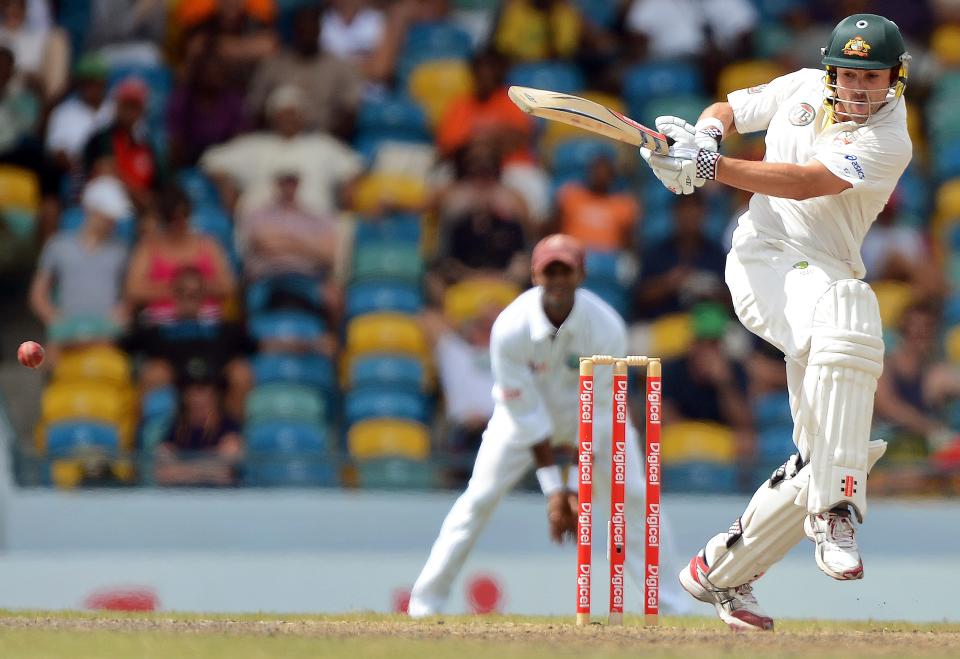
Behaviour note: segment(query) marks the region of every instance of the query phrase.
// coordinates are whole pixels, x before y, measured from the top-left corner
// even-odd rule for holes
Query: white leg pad
[[[843,503],[851,504],[861,521],[866,513],[867,452],[877,381],[882,371],[884,349],[878,303],[872,289],[861,280],[847,279],[833,283],[817,302],[811,333],[811,345],[799,403],[798,420],[803,428],[799,449],[811,468],[806,506],[809,513],[823,512]]]
[[[811,473],[809,464],[796,471],[799,456],[793,456],[784,466],[757,490],[743,514],[733,523],[728,531],[715,536],[706,544],[705,557],[709,570],[705,577],[717,588],[732,588],[757,579],[768,569],[783,558],[791,548],[804,538],[803,522],[808,513],[806,507],[797,503],[798,499],[805,499]],[[868,470],[873,467],[886,450],[887,444],[881,440],[873,440],[868,444]]]

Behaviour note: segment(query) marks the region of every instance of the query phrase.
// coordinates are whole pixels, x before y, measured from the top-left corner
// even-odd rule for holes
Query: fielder
[[[669,156],[642,153],[660,180],[677,194],[690,194],[707,179],[754,193],[734,235],[725,275],[738,317],[746,327],[785,353],[797,452],[763,484],[730,529],[713,537],[680,575],[681,585],[697,599],[714,605],[721,619],[736,629],[773,629],[773,620],[761,611],[752,592],[752,583],[806,535],[815,542],[815,560],[822,571],[838,580],[861,579],[864,571],[850,514],[862,522],[867,510],[867,473],[887,447],[883,441],[869,442],[874,396],[883,361],[883,346],[877,298],[862,278],[865,273],[859,252],[865,233],[886,203],[912,156],[903,96],[910,57],[896,24],[876,14],[855,14],[838,23],[822,53],[825,70],[804,69],[776,79],[765,85],[737,91],[703,111],[696,127],[674,117],[659,117],[657,127],[677,141]],[[719,156],[718,142],[732,130],[742,133],[766,130],[766,156],[761,163]]]
[[[592,293],[578,288],[584,277],[584,251],[576,238],[556,233],[539,241],[532,253],[533,288],[522,294],[501,313],[492,329],[490,348],[493,374],[495,408],[484,434],[468,486],[449,512],[411,593],[408,611],[413,618],[439,614],[470,551],[498,503],[533,466],[547,502],[550,537],[557,542],[575,535],[577,510],[577,470],[571,469],[565,484],[555,456],[566,446],[575,454],[578,423],[579,356],[597,354],[626,355],[627,335],[624,320],[608,305]],[[644,570],[644,478],[635,429],[628,423],[626,472],[627,542],[626,566],[642,593]],[[595,424],[594,502],[610,501],[610,422]],[[612,402],[612,368],[599,368],[595,380],[596,419],[610,419]],[[678,588],[661,593],[662,604],[675,610],[685,605]],[[667,534],[663,528],[661,556],[668,555]],[[574,571],[571,562],[571,590]]]

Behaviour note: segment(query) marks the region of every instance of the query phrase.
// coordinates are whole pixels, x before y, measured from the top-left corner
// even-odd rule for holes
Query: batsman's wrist
[[[716,178],[718,164],[722,157],[719,153],[704,149],[700,149],[697,154],[696,161],[696,177],[707,180],[715,180]]]
[[[708,137],[714,141],[718,149],[724,135],[724,130],[723,123],[718,119],[714,117],[708,117],[699,120],[695,126],[695,131]]]
[[[538,468],[535,473],[541,489],[545,497],[550,497],[564,490],[564,486],[559,466],[555,465],[551,465]]]

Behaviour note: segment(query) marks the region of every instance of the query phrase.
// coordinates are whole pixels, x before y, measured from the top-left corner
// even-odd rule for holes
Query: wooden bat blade
[[[669,153],[669,146],[665,135],[646,127],[620,113],[595,102],[577,96],[527,87],[511,86],[508,91],[511,100],[525,113],[574,126],[665,155]]]

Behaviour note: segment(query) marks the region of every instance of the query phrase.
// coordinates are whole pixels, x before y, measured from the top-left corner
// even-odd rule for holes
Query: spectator
[[[86,48],[98,52],[114,66],[127,64],[150,66],[162,65],[163,58],[161,52],[167,33],[167,3],[162,0],[91,0],[89,9],[90,19],[85,42]]]
[[[518,156],[523,157],[529,154],[529,145],[533,130],[533,123],[509,98],[505,84],[506,62],[502,56],[492,51],[477,54],[473,61],[474,92],[452,101],[437,127],[437,144],[442,156],[451,157],[475,138],[493,141],[502,149],[507,159]]]
[[[431,311],[424,314],[422,321],[433,349],[442,389],[445,420],[448,425],[448,448],[452,464],[448,477],[450,486],[463,484],[467,479],[481,442],[484,429],[492,414],[494,405],[491,393],[494,385],[489,354],[490,335],[493,323],[501,310],[492,305],[473,318],[468,319],[456,328],[438,312]]]
[[[245,397],[253,385],[252,371],[245,357],[256,350],[256,346],[241,326],[204,316],[203,305],[207,297],[203,274],[196,268],[188,266],[179,270],[173,278],[173,317],[170,323],[155,325],[138,323],[122,344],[123,348],[135,356],[144,358],[139,375],[141,394],[172,385],[179,381],[209,373],[226,382],[225,407],[234,418],[243,418]]]
[[[235,486],[240,482],[240,466],[244,452],[244,445],[239,424],[224,412],[219,384],[213,378],[207,376],[185,382],[180,388],[178,411],[168,437],[155,449],[155,479],[159,486]]]
[[[337,231],[333,217],[314,214],[302,208],[297,199],[297,191],[300,181],[300,173],[296,163],[278,166],[275,177],[276,187],[275,197],[270,204],[253,213],[245,226],[247,247],[244,257],[245,274],[251,281],[292,274],[315,280],[321,284],[327,279],[333,265]]]
[[[187,75],[187,80],[175,89],[170,99],[167,117],[168,122],[170,158],[172,165],[178,167],[193,166],[205,150],[217,144],[225,142],[248,129],[249,125],[242,95],[235,90],[226,86],[225,69],[222,59],[212,51],[197,61]]]
[[[939,449],[955,435],[938,416],[945,403],[960,396],[960,377],[955,368],[937,356],[938,338],[941,330],[939,312],[929,304],[917,303],[905,309],[900,319],[899,330],[900,336],[896,346],[885,358],[884,369],[878,384],[875,412],[877,420],[893,426],[894,440],[906,441],[921,440],[931,452]]]
[[[0,161],[15,164],[21,164],[22,156],[26,156],[31,162],[43,157],[37,142],[37,126],[41,108],[37,96],[14,81],[15,62],[13,53],[7,48],[0,46]]]
[[[190,224],[191,202],[184,192],[176,186],[169,186],[163,195],[159,218],[162,226],[156,234],[143,236],[134,249],[126,279],[126,299],[132,309],[143,309],[146,324],[171,323],[175,318],[174,283],[177,273],[185,268],[193,268],[200,272],[204,281],[206,296],[201,306],[200,315],[204,320],[221,318],[224,302],[236,292],[235,278],[223,249],[213,238],[193,232]]]
[[[274,54],[278,45],[278,38],[273,26],[276,10],[274,0],[192,0],[181,4],[177,17],[187,34],[185,54],[188,67],[195,65],[195,61],[211,52],[217,52],[225,63],[228,85],[237,89],[246,88],[256,66],[262,61]]]
[[[581,38],[582,20],[578,10],[570,0],[505,0],[491,41],[498,51],[510,59],[517,61],[532,61],[570,58],[574,55]]]
[[[430,275],[428,286],[432,297],[439,300],[446,285],[472,275],[505,277],[526,285],[529,266],[525,256],[527,214],[524,202],[515,192],[500,183],[499,157],[494,147],[487,142],[475,141],[458,157],[458,180],[437,195],[437,203],[441,235],[440,262]]]
[[[747,397],[747,376],[743,368],[729,358],[722,345],[729,319],[724,307],[714,303],[701,303],[694,308],[691,319],[694,340],[684,356],[665,361],[663,367],[664,382],[672,383],[664,390],[664,416],[675,421],[687,420],[715,422],[729,427],[735,432],[740,458],[750,458],[752,451],[752,418]]]
[[[82,200],[85,217],[81,229],[72,233],[59,233],[50,239],[42,251],[29,294],[30,307],[46,328],[50,341],[47,347],[53,358],[59,350],[62,336],[67,335],[70,324],[83,321],[97,327],[105,339],[111,337],[119,326],[126,325],[127,313],[121,299],[122,278],[127,257],[127,247],[115,238],[116,223],[130,214],[130,203],[119,181],[110,177],[101,177],[88,183],[83,193]]]
[[[25,78],[25,82],[35,87],[46,103],[59,98],[66,88],[69,71],[69,44],[65,33],[59,28],[45,30],[32,28],[27,21],[27,9],[25,0],[0,0],[0,43],[9,48],[14,54],[18,70]]]
[[[358,64],[365,69],[369,65],[372,54],[376,51],[383,37],[385,28],[385,19],[382,11],[370,5],[369,0],[330,0],[322,18],[322,28],[320,39],[322,50],[334,56]]]
[[[247,95],[247,107],[252,116],[259,117],[263,115],[267,98],[275,89],[288,85],[298,86],[304,93],[304,119],[307,130],[331,133],[347,137],[352,131],[352,119],[359,106],[363,89],[362,78],[351,63],[319,49],[320,15],[319,9],[307,7],[297,12],[294,17],[292,46],[261,63],[256,72]]]
[[[154,202],[154,193],[161,181],[160,163],[147,135],[143,119],[149,92],[144,82],[137,78],[128,78],[118,85],[114,94],[116,106],[115,117],[112,123],[92,135],[84,148],[83,156],[85,172],[89,178],[104,173],[115,174],[124,184],[135,205],[142,211]]]
[[[387,83],[394,77],[397,67],[397,62],[406,44],[407,36],[414,25],[421,23],[449,22],[451,20],[449,0],[397,0],[389,4],[384,30],[378,46],[366,62],[365,70],[368,80],[374,84]]]
[[[47,152],[61,171],[78,173],[82,166],[82,152],[92,134],[112,122],[115,108],[114,103],[107,99],[107,65],[101,57],[87,54],[78,61],[74,69],[74,84],[77,94],[69,96],[53,109],[47,126],[46,145]]]
[[[233,211],[240,230],[250,212],[269,203],[274,191],[274,172],[278,161],[299,163],[301,176],[297,200],[312,213],[325,214],[337,209],[337,198],[362,171],[362,159],[356,152],[330,135],[305,131],[304,118],[306,99],[299,87],[285,85],[274,90],[268,98],[267,108],[270,130],[240,136],[224,144],[209,149],[201,158],[200,165],[217,183],[226,207]]]
[[[688,309],[697,302],[706,299],[726,301],[729,297],[724,284],[725,255],[721,247],[704,234],[705,208],[703,195],[691,195],[678,198],[674,208],[676,227],[675,235],[644,249],[641,258],[641,276],[637,283],[635,295],[635,309],[639,317],[651,318]]]
[[[748,0],[712,0],[706,3],[695,0],[634,0],[627,13],[625,23],[627,30],[643,40],[639,50],[652,59],[719,56],[724,62],[739,56],[748,56],[750,43],[748,38],[759,19],[757,11]],[[664,25],[675,26],[673,30],[663,30]]]
[[[612,251],[630,249],[632,245],[635,225],[640,211],[639,204],[633,195],[613,191],[616,174],[615,166],[611,159],[601,155],[590,164],[586,185],[576,180],[566,184],[558,191],[557,206],[558,231],[578,238],[587,250]]]

